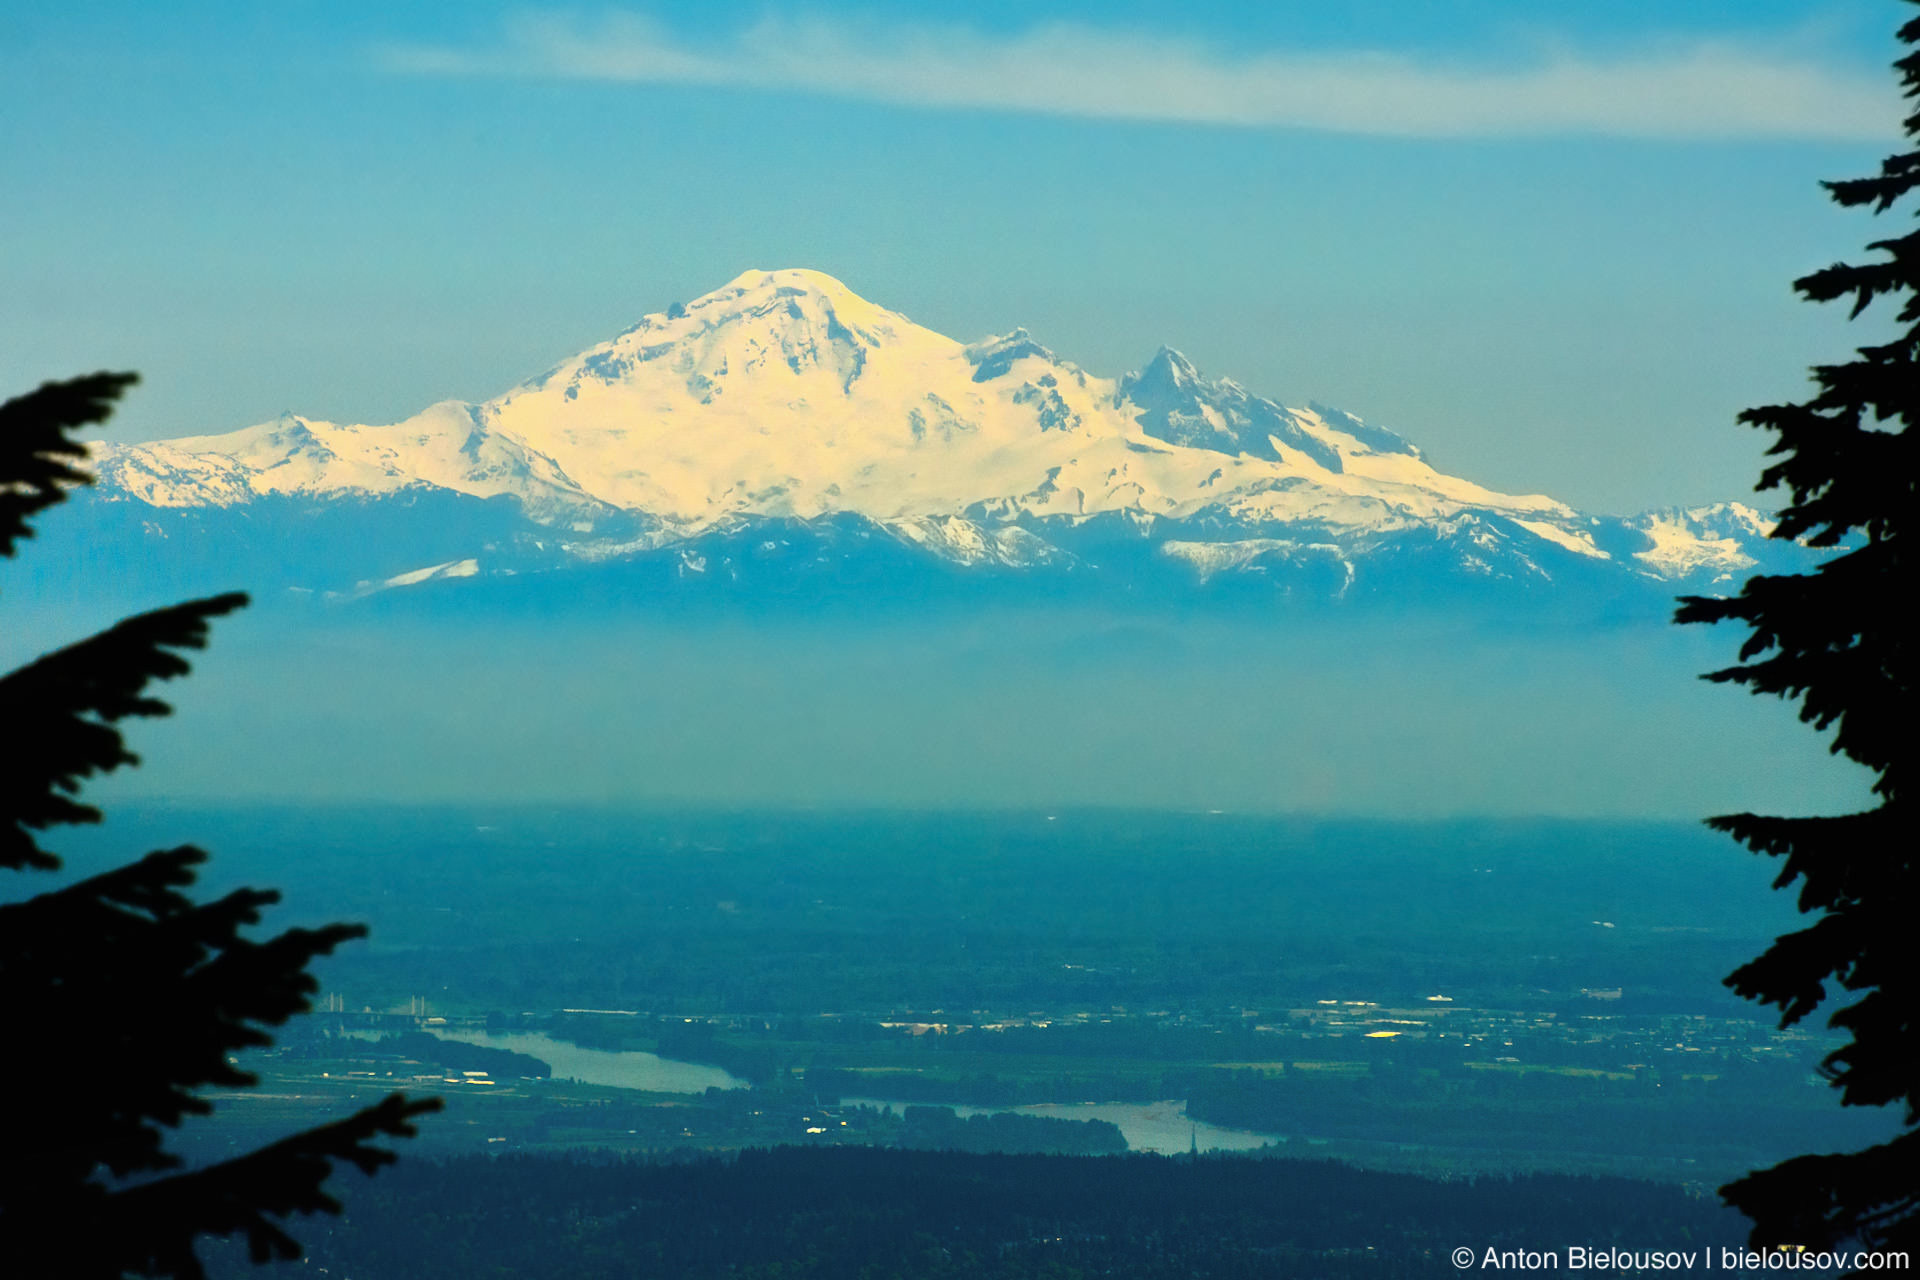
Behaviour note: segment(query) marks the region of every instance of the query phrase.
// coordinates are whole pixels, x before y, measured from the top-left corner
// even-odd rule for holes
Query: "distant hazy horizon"
[[[1416,620],[1394,633],[1326,621],[1272,628],[995,610],[849,629],[800,620],[625,621],[613,627],[520,620],[467,631],[402,622],[297,624],[266,610],[224,621],[191,678],[168,689],[177,716],[135,728],[133,744],[146,763],[96,786],[109,808],[118,796],[259,802],[546,803],[680,807],[1039,809],[1075,806],[1426,818],[1481,815],[1683,819],[1732,810],[1841,812],[1866,799],[1858,771],[1835,758],[1783,708],[1695,678],[1726,655],[1722,637],[1672,630],[1471,634]]]

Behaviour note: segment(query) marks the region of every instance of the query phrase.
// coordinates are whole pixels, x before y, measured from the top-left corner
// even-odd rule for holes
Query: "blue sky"
[[[118,424],[132,438],[232,429],[288,409],[331,418],[387,422],[443,397],[486,398],[670,302],[707,291],[749,267],[812,265],[930,326],[966,339],[1020,325],[1091,370],[1117,376],[1166,344],[1287,403],[1324,400],[1402,429],[1443,469],[1612,511],[1745,495],[1760,445],[1731,421],[1742,406],[1799,393],[1805,368],[1873,335],[1790,296],[1793,275],[1851,252],[1881,228],[1827,204],[1815,180],[1864,172],[1895,146],[1891,30],[1912,11],[1899,3],[1434,3],[718,6],[0,5],[0,391],[95,366],[138,367],[147,379]]]

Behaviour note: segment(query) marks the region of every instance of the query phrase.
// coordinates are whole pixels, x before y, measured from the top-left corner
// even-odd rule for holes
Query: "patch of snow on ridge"
[[[101,494],[110,500],[127,497],[157,508],[224,507],[245,503],[255,496],[250,486],[248,469],[234,457],[192,452],[169,440],[137,447],[119,446],[92,440],[88,444],[89,462]]]
[[[1715,583],[1727,581],[1759,563],[1742,549],[1741,536],[1766,537],[1775,524],[1746,504],[1727,503],[1701,507],[1652,512],[1628,522],[1648,539],[1651,545],[1633,554],[1655,576],[1671,580],[1702,571],[1713,571]]]
[[[467,558],[442,563],[394,575],[377,582],[362,581],[352,594],[355,599],[387,590],[417,585],[431,581],[477,577],[480,571],[477,559]]]
[[[383,585],[389,587],[408,586],[435,579],[475,577],[480,570],[476,559],[469,558],[444,563],[392,576],[385,580]]]
[[[383,426],[342,424],[290,415],[235,432],[130,445],[98,445],[91,451],[97,481],[106,497],[131,496],[156,507],[237,506],[265,496],[383,496],[421,488],[449,490],[478,497],[511,497],[533,519],[559,524],[606,510],[604,506],[571,481],[556,463],[511,434],[493,429],[492,408],[448,401],[436,404],[400,423]]]
[[[1583,531],[1569,530],[1557,525],[1514,517],[1514,523],[1539,537],[1581,555],[1602,560],[1613,559],[1610,555],[1596,546],[1590,534]]]
[[[1218,574],[1247,566],[1265,556],[1276,555],[1290,559],[1309,554],[1343,558],[1339,547],[1325,543],[1305,543],[1286,539],[1257,538],[1222,542],[1166,541],[1159,548],[1161,554],[1185,562],[1194,568],[1203,584]],[[1348,578],[1352,578],[1352,565],[1347,563]]]
[[[964,565],[994,564],[1009,567],[1022,568],[1073,560],[1071,556],[1031,532],[1013,525],[987,530],[969,519],[953,516],[910,519],[891,522],[886,526],[908,541],[947,560]]]
[[[1771,536],[1778,522],[1747,504],[1736,502],[1728,502],[1687,509],[1687,516],[1701,520],[1716,520],[1736,532],[1764,538]]]

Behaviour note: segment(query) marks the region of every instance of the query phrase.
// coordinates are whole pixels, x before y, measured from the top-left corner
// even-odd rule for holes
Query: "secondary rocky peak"
[[[1169,346],[1163,344],[1144,368],[1123,380],[1123,385],[1132,384],[1175,391],[1189,391],[1204,382],[1196,367],[1184,354]]]
[[[1330,472],[1339,473],[1343,468],[1339,450],[1307,430],[1294,414],[1273,402],[1250,394],[1230,380],[1207,381],[1185,355],[1164,345],[1143,369],[1120,380],[1117,401],[1136,410],[1138,424],[1146,434],[1169,443],[1236,455],[1243,454],[1278,462],[1288,460],[1283,445]]]
[[[1050,363],[1058,363],[1054,353],[1033,339],[1025,328],[1015,328],[1006,335],[991,337],[967,346],[964,350],[965,357],[975,368],[972,381],[987,382],[1008,374],[1016,362],[1027,357],[1038,357]]]

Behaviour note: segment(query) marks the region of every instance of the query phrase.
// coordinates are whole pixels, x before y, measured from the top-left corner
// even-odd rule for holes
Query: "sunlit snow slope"
[[[1075,561],[1076,531],[1117,522],[1139,532],[1165,561],[1190,566],[1196,582],[1318,558],[1339,565],[1347,582],[1369,556],[1413,538],[1447,548],[1447,566],[1472,575],[1552,580],[1561,565],[1609,565],[1638,578],[1725,581],[1751,567],[1766,521],[1736,504],[1623,519],[1587,516],[1543,495],[1507,495],[1437,471],[1401,436],[1328,407],[1286,408],[1226,380],[1206,381],[1181,354],[1163,348],[1142,371],[1110,381],[1061,360],[1021,330],[968,346],[866,300],[819,271],[749,271],[712,293],[645,318],[625,333],[482,405],[445,401],[395,425],[339,424],[294,416],[227,434],[96,449],[97,498],[174,511],[234,509],[276,500],[374,502],[435,492],[507,500],[547,535],[561,560],[609,561],[677,547],[690,565],[703,538],[764,522],[859,517],[905,545],[953,562],[1028,567]],[[488,573],[487,546],[473,546],[453,574],[424,563],[394,577],[417,581]]]

